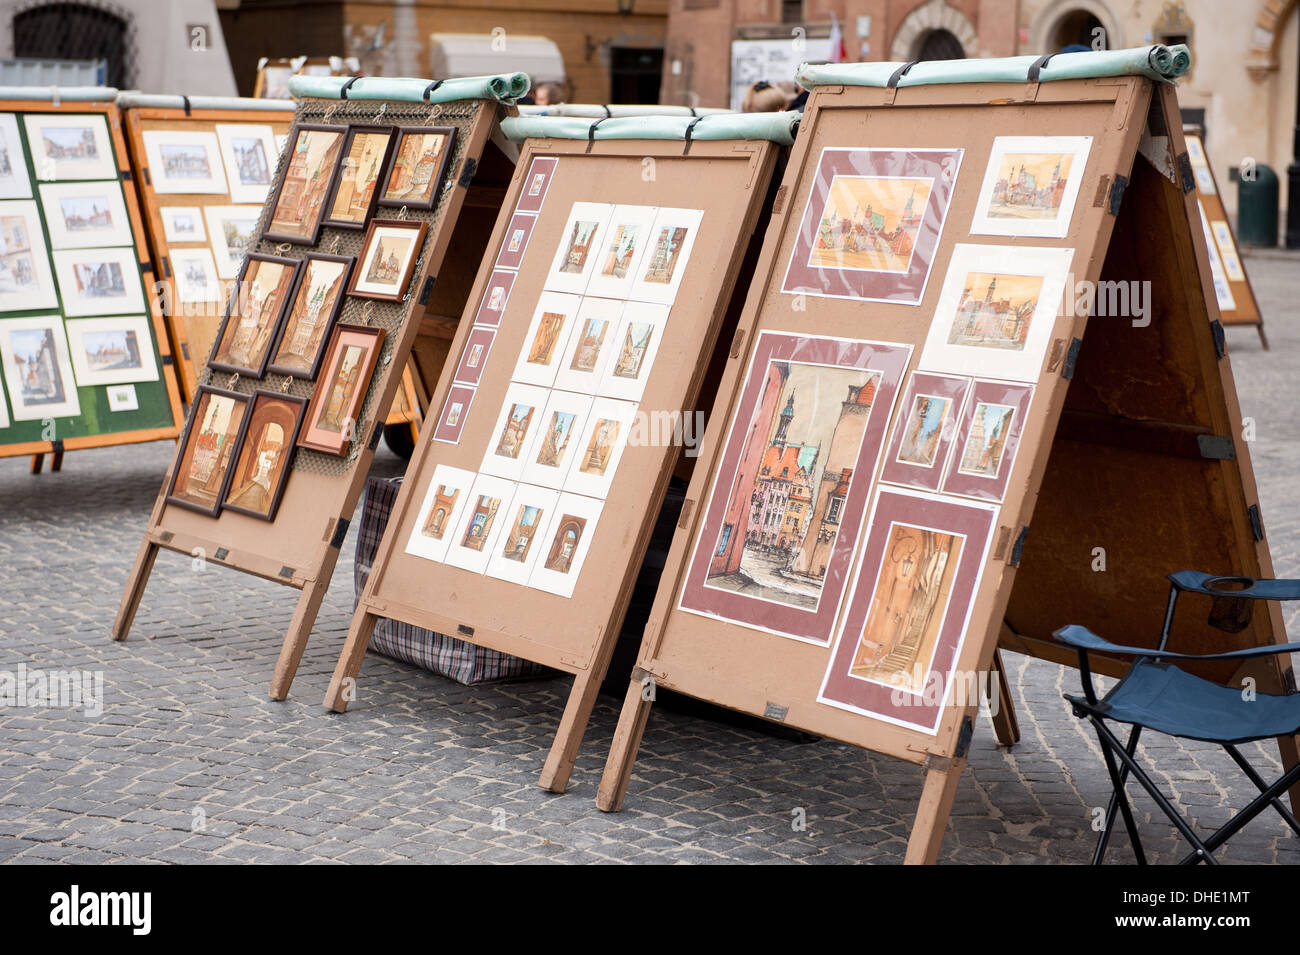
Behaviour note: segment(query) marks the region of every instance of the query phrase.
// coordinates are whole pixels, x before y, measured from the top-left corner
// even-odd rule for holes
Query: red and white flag
[[[832,24],[829,39],[829,63],[837,63],[845,61],[847,57],[843,34],[838,18],[831,12]]]

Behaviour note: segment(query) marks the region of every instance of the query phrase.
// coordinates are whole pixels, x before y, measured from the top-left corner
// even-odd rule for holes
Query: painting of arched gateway
[[[269,521],[273,520],[288,479],[298,434],[308,399],[258,390],[255,395],[235,461],[233,474],[225,498],[224,507]]]

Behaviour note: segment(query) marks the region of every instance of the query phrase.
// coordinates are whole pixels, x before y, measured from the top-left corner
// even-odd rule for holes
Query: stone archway
[[[1253,79],[1261,80],[1278,69],[1279,63],[1278,45],[1285,25],[1290,15],[1297,10],[1298,0],[1261,0],[1245,65]]]
[[[977,55],[977,34],[974,26],[965,15],[942,0],[929,0],[905,16],[895,33],[890,49],[890,60],[909,62],[917,58],[929,34],[938,30],[946,31],[956,37],[967,57]]]
[[[1033,53],[1049,53],[1058,51],[1054,39],[1064,21],[1071,17],[1083,14],[1094,16],[1104,30],[1107,49],[1123,49],[1126,43],[1117,18],[1103,0],[1055,0],[1041,9],[1031,22],[1029,47],[1022,52]]]

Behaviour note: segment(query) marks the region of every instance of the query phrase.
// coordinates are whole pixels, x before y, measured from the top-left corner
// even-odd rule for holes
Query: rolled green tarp
[[[0,100],[26,100],[55,102],[66,101],[96,102],[115,101],[119,93],[116,88],[102,87],[15,86],[0,86]]]
[[[1144,75],[1159,81],[1170,81],[1186,73],[1191,63],[1190,50],[1184,45],[1169,47],[1158,44],[1146,47],[1056,54],[1039,72],[1039,82],[1130,75]],[[1027,83],[1029,67],[1042,58],[1033,54],[1013,57],[916,62],[896,83],[898,88],[934,84],[996,82]],[[886,87],[891,77],[906,64],[899,62],[871,62],[867,63],[802,64],[796,74],[797,81],[806,88],[827,85]]]
[[[240,97],[189,96],[162,94],[145,94],[134,91],[127,91],[118,94],[116,101],[119,108],[168,108],[185,109],[187,101],[190,109],[206,110],[293,111],[297,104],[292,100]]]
[[[674,116],[699,116],[734,112],[724,108],[696,108],[680,106],[670,106],[631,104],[565,104],[550,106],[522,105],[518,107],[520,115],[529,116],[554,116],[592,118],[665,115]]]
[[[783,145],[792,145],[802,113],[796,111],[767,113],[719,113],[700,117],[680,116],[646,116],[597,119],[545,116],[528,116],[508,117],[501,122],[502,132],[511,140],[552,138],[563,139],[627,140],[631,139],[684,140],[689,126],[692,139],[704,141],[747,139],[767,140]]]
[[[532,88],[527,73],[516,73],[446,79],[434,91],[428,88],[437,81],[420,78],[354,77],[338,76],[324,77],[297,75],[290,78],[289,89],[291,95],[298,98],[381,100],[438,103],[474,99],[490,99],[509,104]],[[345,98],[342,88],[355,79],[347,89]]]

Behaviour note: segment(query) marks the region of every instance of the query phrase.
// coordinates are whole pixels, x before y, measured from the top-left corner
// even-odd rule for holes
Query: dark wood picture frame
[[[205,394],[232,399],[243,404],[244,411],[233,441],[235,450],[231,454],[232,460],[241,443],[244,427],[251,409],[251,400],[249,395],[201,384],[196,389],[189,420],[178,445],[176,463],[169,480],[166,498],[167,505],[180,507],[215,518],[221,509],[230,480],[231,470],[229,465],[221,479],[214,506],[206,507],[175,495],[175,489],[191,440],[196,431],[200,405]]]
[[[226,312],[214,341],[208,363],[209,368],[216,371],[231,372],[257,379],[263,378],[272,354],[278,344],[289,303],[293,301],[301,276],[303,260],[258,253],[248,253],[245,258],[232,294],[227,303]],[[258,367],[242,366],[217,360],[238,303],[242,300],[249,264],[254,261],[292,266],[293,271],[288,282],[288,292],[279,306],[272,324],[267,346]]]
[[[312,246],[317,244],[335,187],[347,138],[348,126],[298,123],[291,127],[286,145],[290,158],[284,165],[283,172],[274,187],[274,192],[269,205],[270,210],[263,238],[273,241]],[[339,135],[339,150],[334,159],[324,191],[319,213],[308,235],[273,232],[276,215],[292,165],[292,156],[300,136],[305,131],[333,133]]]
[[[371,219],[368,225],[357,264],[353,270],[347,293],[353,296],[400,303],[406,293],[420,255],[429,224],[424,221],[400,219]],[[377,230],[382,228],[405,229],[416,233],[410,256],[403,268],[395,293],[382,293],[357,289],[361,281]]]
[[[348,127],[329,194],[325,203],[322,225],[346,229],[359,230],[364,228],[374,213],[381,190],[386,186],[396,145],[400,137],[398,128],[394,126],[353,125]],[[332,218],[333,208],[343,183],[344,165],[358,134],[388,134],[388,140],[376,175],[374,188],[363,215],[360,221]]]
[[[398,208],[405,206],[412,209],[431,209],[435,207],[442,190],[442,185],[455,144],[457,131],[455,127],[429,126],[431,127],[405,127],[400,130],[388,162],[388,167],[380,188],[377,192],[379,206]],[[446,135],[446,141],[441,151],[438,167],[431,180],[433,184],[430,199],[416,201],[386,198],[396,168],[402,145],[410,135]]]
[[[383,327],[338,323],[332,329],[322,368],[330,376],[319,381],[310,399],[299,434],[298,445],[332,455],[345,456],[359,433],[359,424],[354,416],[364,402],[375,369],[378,363],[386,333]],[[350,438],[344,428],[340,430],[337,445],[311,439],[312,425],[325,403],[332,400],[334,370],[339,361],[342,342],[344,334],[364,335],[373,338],[365,361],[358,367],[357,384],[350,400],[340,413],[354,422]]]
[[[318,373],[329,343],[334,325],[342,309],[357,257],[314,252],[303,255],[295,283],[268,355],[267,372],[313,381]],[[275,361],[289,329],[290,321],[299,297],[305,290],[312,260],[320,260],[345,264],[338,295],[324,319],[325,327],[309,369],[302,370],[279,364]]]
[[[222,495],[221,508],[269,522],[273,522],[291,474],[297,447],[297,440],[305,416],[308,398],[258,388],[251,396],[251,400],[242,425],[236,448],[232,456],[231,468]],[[291,431],[282,445],[286,449],[286,457],[276,485],[271,491],[271,502],[266,513],[228,502],[226,498],[234,491],[234,474],[238,470],[250,433],[252,421],[257,412],[260,401],[281,401],[298,406]]]

